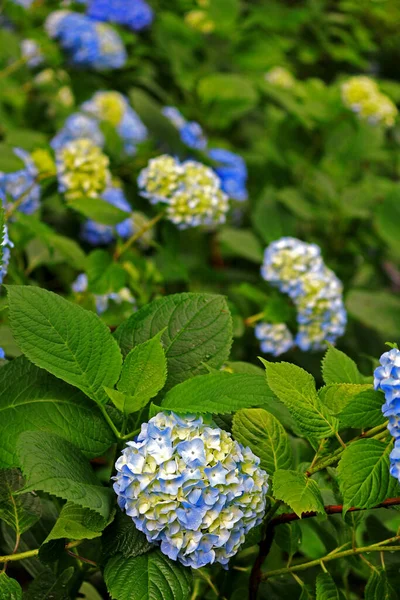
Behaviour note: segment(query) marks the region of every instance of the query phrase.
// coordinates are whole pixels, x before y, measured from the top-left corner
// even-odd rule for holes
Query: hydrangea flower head
[[[117,474],[115,478],[114,489],[118,497],[118,505],[131,517],[137,528],[145,534],[149,542],[160,543],[160,550],[173,560],[179,560],[183,565],[198,568],[217,562],[226,565],[231,557],[237,553],[249,530],[261,522],[265,511],[268,476],[259,466],[260,460],[251,451],[232,439],[230,434],[216,427],[207,426],[201,417],[190,415],[182,416],[161,412],[144,424],[136,441],[129,442],[116,463]]]
[[[57,154],[57,167],[59,190],[65,193],[66,199],[72,199],[84,197],[97,198],[106,188],[111,178],[109,170],[109,159],[93,142],[87,139],[79,139],[67,143]]]
[[[0,360],[4,360],[6,358],[4,349],[0,347]]]
[[[81,234],[82,239],[93,245],[106,245],[112,242],[117,234],[124,240],[132,235],[134,230],[134,223],[131,216],[128,217],[115,226],[115,227],[98,223],[90,219],[84,223]],[[110,185],[101,195],[101,199],[125,212],[129,215],[131,212],[131,207],[126,199],[122,188],[116,185]]]
[[[34,68],[42,64],[44,60],[43,54],[41,53],[40,48],[38,44],[35,40],[30,39],[26,39],[21,41],[21,49],[22,57],[26,59],[26,64],[30,67]]]
[[[265,78],[268,82],[275,86],[280,88],[287,89],[293,88],[295,84],[295,80],[292,74],[285,68],[280,66],[276,66],[271,69],[266,73]]]
[[[221,188],[220,180],[212,169],[196,161],[188,161],[180,163],[172,157],[167,155],[163,155],[149,161],[148,166],[139,174],[138,183],[142,195],[154,203],[162,202],[167,204],[167,218],[181,229],[203,225],[212,225],[224,222],[229,206],[228,198]]]
[[[400,352],[397,348],[393,348],[380,356],[380,366],[375,369],[374,374],[374,386],[375,390],[381,390],[385,396],[385,402],[382,407],[382,411],[384,416],[389,418],[388,429],[390,433],[395,439],[395,444],[390,456],[390,473],[400,481]]]
[[[351,110],[357,114],[359,118],[373,124],[380,123],[387,127],[391,127],[394,123],[398,112],[396,107],[392,101],[385,95],[380,92],[377,83],[368,77],[364,76],[354,76],[343,83],[341,89],[343,103]]]
[[[58,40],[62,48],[68,55],[72,63],[79,67],[89,67],[96,70],[115,69],[122,67],[126,61],[126,52],[122,41],[117,32],[107,24],[95,22],[85,15],[67,10],[60,10],[51,13],[47,19],[45,27],[50,37]]]
[[[263,322],[259,322],[255,328],[255,336],[261,342],[260,347],[263,353],[279,356],[292,348],[294,344],[293,336],[285,323],[274,324]]]
[[[246,164],[242,157],[228,150],[220,148],[214,148],[209,151],[209,156],[218,164],[213,168],[221,181],[222,190],[232,199],[241,202],[247,200],[248,196],[246,186],[248,174]]]
[[[34,162],[29,153],[21,149],[17,148],[13,151],[24,163],[24,168],[18,171],[11,173],[6,173],[0,172],[0,200],[5,207],[10,203],[18,202],[18,210],[23,213],[28,214],[32,214],[39,208],[41,191],[37,181],[38,171]]]
[[[97,120],[87,115],[79,113],[74,113],[67,118],[62,129],[58,132],[51,142],[52,148],[57,151],[71,141],[84,138],[93,142],[97,147],[104,147],[104,137],[98,124]]]
[[[215,23],[210,17],[208,12],[204,10],[199,9],[195,9],[190,11],[185,14],[185,23],[194,30],[198,31],[204,34],[209,34],[213,32],[215,28]]]
[[[107,21],[128,27],[134,31],[139,31],[149,26],[153,20],[153,12],[150,6],[143,0],[89,0],[87,13],[92,19],[100,21]]]
[[[205,149],[207,145],[207,139],[199,123],[192,121],[187,121],[176,107],[168,106],[165,106],[162,111],[163,115],[178,129],[181,140],[184,144],[190,148],[201,150]]]
[[[125,97],[118,92],[112,91],[100,91],[95,93],[91,99],[83,103],[82,108],[83,111],[99,120],[110,123],[114,127],[124,143],[124,150],[127,155],[134,155],[136,151],[136,145],[146,139],[148,134],[147,129],[137,114],[132,108]]]
[[[321,350],[326,346],[326,342],[333,343],[344,333],[347,321],[347,315],[343,301],[343,288],[341,282],[331,270],[325,266],[318,245],[305,243],[295,238],[283,237],[269,245],[265,251],[264,260],[261,272],[264,279],[288,295],[293,301],[297,309],[298,332],[295,339],[295,343],[302,351]]]
[[[6,225],[4,225],[3,233],[2,238],[1,244],[0,259],[0,283],[1,285],[7,273],[9,263],[10,259],[10,250],[14,245],[10,240],[8,234],[8,230]]]

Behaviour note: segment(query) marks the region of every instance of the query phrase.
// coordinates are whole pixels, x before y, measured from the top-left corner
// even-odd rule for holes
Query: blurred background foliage
[[[98,90],[118,90],[125,94],[151,133],[132,159],[121,156],[120,141],[111,129],[102,125],[112,172],[123,180],[126,195],[134,210],[153,216],[148,202],[138,196],[136,178],[149,159],[163,152],[210,162],[202,151],[189,151],[160,110],[167,105],[177,106],[187,119],[199,122],[212,145],[229,149],[244,157],[249,171],[247,203],[234,203],[227,224],[209,233],[197,228],[179,232],[171,223],[161,222],[149,247],[135,246],[124,261],[127,282],[140,307],[159,295],[189,290],[223,293],[228,296],[235,324],[234,359],[255,362],[259,352],[252,328],[245,325],[246,318],[263,311],[272,322],[294,322],[293,308],[287,299],[271,289],[260,277],[263,249],[272,241],[286,234],[320,245],[325,262],[343,282],[349,321],[346,334],[337,345],[356,358],[364,357],[364,373],[371,373],[372,357],[381,355],[384,341],[400,338],[400,125],[387,129],[360,121],[341,101],[340,84],[352,74],[371,75],[395,103],[400,102],[400,4],[395,0],[306,0],[302,1],[176,0],[152,0],[155,18],[152,28],[136,34],[116,26],[128,50],[128,61],[122,69],[100,73],[81,71],[68,65],[62,51],[47,35],[42,25],[50,12],[59,8],[61,3],[36,1],[28,11],[7,0],[1,8],[0,57],[0,170],[10,173],[22,165],[11,149],[17,146],[29,151],[47,146],[66,118]],[[78,271],[90,269],[89,248],[85,244],[66,246],[56,236],[66,236],[76,242],[81,217],[64,205],[53,181],[43,185],[40,219],[18,215],[9,227],[14,244],[8,282],[37,284],[67,296]],[[34,71],[21,61],[20,40],[27,38],[37,40],[47,63]],[[292,87],[285,89],[267,81],[264,74],[276,66],[287,68],[295,79]],[[317,374],[321,355],[291,351],[287,358]],[[0,341],[9,356],[15,354],[5,311],[0,314]],[[126,317],[126,311],[110,309],[103,317],[113,327]]]

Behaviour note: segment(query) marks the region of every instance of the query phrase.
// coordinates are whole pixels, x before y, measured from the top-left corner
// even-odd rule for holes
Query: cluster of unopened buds
[[[162,155],[149,161],[148,166],[139,173],[138,184],[141,195],[154,204],[160,203],[166,205],[166,217],[181,229],[203,225],[210,226],[225,222],[227,212],[229,208],[228,196],[222,191],[219,178],[210,168],[196,161],[186,161],[181,163],[170,155]]]
[[[398,112],[396,107],[389,97],[379,91],[377,83],[372,79],[366,76],[354,76],[343,83],[341,87],[343,103],[347,106],[361,119],[373,124],[381,124],[387,127],[393,126]]]
[[[374,370],[374,389],[383,391],[385,396],[385,402],[382,407],[383,415],[389,419],[388,430],[395,440],[394,447],[390,455],[390,473],[400,481],[400,352],[397,348],[393,348],[389,351],[384,353],[380,358],[380,366]]]
[[[116,463],[117,474],[115,478],[114,489],[118,496],[118,504],[133,520],[137,528],[145,534],[149,542],[159,543],[162,552],[174,560],[179,560],[183,565],[198,568],[217,562],[226,565],[231,557],[236,554],[250,529],[261,523],[265,511],[268,476],[259,466],[260,460],[251,451],[232,439],[230,433],[205,423],[202,418],[191,415],[179,416],[173,413],[161,412],[141,426],[141,430],[136,440],[129,442]]]
[[[284,237],[272,243],[266,248],[261,273],[264,279],[290,297],[297,309],[298,332],[291,345],[291,334],[284,324],[275,325],[260,323],[256,329],[256,337],[261,340],[261,347],[263,351],[278,355],[289,350],[292,344],[304,351],[324,349],[326,342],[334,343],[344,332],[347,319],[342,296],[342,285],[332,270],[326,267],[320,253],[320,248],[314,244],[308,244],[295,238]]]

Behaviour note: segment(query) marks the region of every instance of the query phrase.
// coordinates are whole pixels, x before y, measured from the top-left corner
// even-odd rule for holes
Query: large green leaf
[[[378,570],[374,569],[371,573],[366,586],[364,596],[364,600],[397,600],[398,596],[396,592],[389,583],[385,570]]]
[[[190,570],[185,568],[178,562],[174,562],[158,550],[140,556],[127,558],[121,555],[114,556],[107,562],[104,573],[105,581],[112,600],[187,600],[190,594],[191,582],[191,575]]]
[[[329,573],[321,573],[317,576],[316,585],[316,600],[341,600],[339,592],[333,579]]]
[[[162,402],[162,407],[179,412],[212,413],[229,413],[244,408],[262,406],[268,407],[273,404],[273,394],[265,382],[265,378],[257,375],[237,374],[230,374],[222,372],[205,375],[200,375],[178,385],[168,392]]]
[[[95,314],[69,302],[54,293],[38,288],[26,286],[7,286],[10,311],[10,322],[13,334],[23,353],[35,364],[80,389],[87,395],[98,403],[107,403],[107,397],[102,386],[113,387],[119,376],[122,360],[121,354],[116,343],[107,327]]]
[[[14,493],[23,488],[23,478],[17,469],[6,470],[0,468],[0,519],[4,521],[13,528],[18,537],[30,528],[41,516],[41,504],[40,499],[36,494],[28,493],[18,496]]]
[[[63,538],[74,540],[91,539],[101,536],[102,532],[107,524],[106,520],[98,513],[91,510],[75,504],[71,502],[67,502],[63,507],[57,520],[52,530],[51,530],[44,543]]]
[[[228,227],[225,227],[219,232],[218,239],[222,246],[223,255],[241,257],[257,264],[261,264],[263,259],[263,250],[261,244],[255,235],[249,230],[236,229]]]
[[[273,493],[275,498],[284,502],[290,506],[296,514],[300,517],[303,512],[315,511],[319,513],[324,513],[324,506],[320,490],[317,483],[312,479],[300,472],[291,470],[277,470],[274,475],[273,482]]]
[[[71,596],[69,589],[74,572],[74,567],[69,567],[59,575],[54,574],[50,569],[38,575],[29,586],[27,592],[24,592],[24,600],[69,600]]]
[[[324,380],[326,384],[346,383],[353,384],[359,384],[363,383],[363,377],[359,371],[354,361],[344,353],[330,345],[322,361],[322,372]]]
[[[292,466],[293,456],[288,436],[280,422],[270,413],[263,409],[241,409],[234,416],[232,430],[235,439],[245,446],[249,446],[252,451],[261,459],[261,465],[271,476],[277,469],[287,469]]]
[[[20,585],[16,580],[11,578],[3,571],[0,574],[0,598],[3,600],[22,600],[22,589]]]
[[[78,390],[62,382],[42,369],[38,368],[22,356],[5,365],[0,371],[0,466],[10,467],[18,465],[16,445],[19,434],[28,430],[35,430],[57,434],[74,444],[88,457],[100,456],[116,440],[98,408]]]
[[[346,307],[350,315],[365,325],[392,339],[400,337],[400,299],[392,294],[384,291],[376,291],[353,290],[348,293],[346,300]]]
[[[69,200],[67,205],[84,215],[86,217],[104,225],[116,225],[129,217],[129,213],[128,213],[100,198],[81,198]]]
[[[80,506],[98,512],[104,519],[108,519],[114,495],[111,489],[103,487],[97,478],[83,454],[74,446],[62,438],[53,434],[44,435],[40,432],[24,432],[19,437],[17,443],[17,451],[22,471],[26,478],[26,484],[22,491],[40,490],[72,502]]]
[[[226,301],[222,296],[206,294],[183,293],[165,297],[157,300],[135,313],[117,329],[115,336],[125,356],[136,345],[147,341],[161,331],[165,329],[161,338],[167,359],[168,375],[165,389],[169,389],[175,385],[193,376],[207,372],[204,362],[217,369],[228,359],[232,340],[232,321]]]
[[[317,393],[314,378],[308,373],[299,367],[285,362],[277,363],[268,362],[261,359],[266,367],[266,375],[269,386],[277,396],[288,408],[303,434],[313,439],[319,439],[332,436],[338,431],[338,421],[321,402]]]
[[[359,508],[371,508],[393,495],[398,495],[398,482],[389,474],[389,455],[392,448],[392,439],[389,444],[371,439],[366,439],[354,442],[347,447],[343,454],[338,466],[339,484],[343,499],[343,509],[345,513],[352,506]]]
[[[99,249],[94,251],[89,255],[87,260],[86,271],[88,278],[89,290],[95,294],[105,294],[118,291],[126,284],[126,273],[122,266],[114,262],[112,256],[104,250]]]
[[[165,354],[160,340],[162,331],[152,339],[133,348],[124,361],[120,379],[117,385],[119,391],[122,392],[122,404],[114,399],[114,403],[119,409],[127,414],[140,410],[143,407],[162,389],[165,383],[167,375],[167,364]]]

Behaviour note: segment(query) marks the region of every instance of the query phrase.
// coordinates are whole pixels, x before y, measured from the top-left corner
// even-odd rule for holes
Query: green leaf
[[[106,556],[110,557],[121,553],[124,557],[134,557],[145,553],[154,548],[154,545],[149,543],[143,533],[138,530],[130,517],[120,510],[118,510],[115,517],[114,521],[107,527],[103,533],[102,540],[103,551]]]
[[[322,372],[325,384],[348,383],[359,384],[363,384],[363,377],[359,371],[354,361],[343,352],[330,345],[322,361]]]
[[[359,508],[372,508],[397,492],[398,482],[389,474],[389,455],[392,448],[392,439],[389,444],[370,439],[366,439],[351,443],[344,452],[338,466],[339,484],[341,493],[343,497],[343,510],[345,514],[351,506]]]
[[[179,412],[210,413],[230,413],[243,408],[258,406],[269,407],[273,402],[273,395],[267,385],[264,378],[256,375],[234,374],[219,372],[195,377],[176,386],[168,392],[162,402],[162,407]]]
[[[122,266],[114,262],[112,256],[104,250],[95,250],[88,256],[86,270],[88,278],[88,285],[91,292],[100,295],[118,291],[126,284],[126,273]]]
[[[80,389],[87,395],[98,403],[103,404],[107,402],[107,397],[102,386],[114,387],[120,373],[122,358],[117,345],[106,325],[93,313],[71,303],[51,292],[38,288],[26,286],[7,286],[10,311],[10,323],[14,337],[24,354],[35,364]]]
[[[317,576],[316,585],[316,600],[340,600],[339,592],[333,579],[329,573],[321,573]]]
[[[373,427],[384,423],[385,419],[382,413],[382,406],[384,398],[382,393],[371,389],[362,391],[350,399],[339,416],[341,426],[358,428]]]
[[[16,580],[11,578],[3,571],[0,574],[0,598],[3,600],[22,600],[22,589],[20,585]]]
[[[79,448],[85,456],[91,458],[103,454],[115,441],[114,436],[99,410],[92,402],[78,390],[62,382],[42,369],[38,368],[22,356],[6,364],[0,371],[0,466],[10,467],[18,465],[16,450],[17,439],[20,433],[33,430],[49,432],[59,435]]]
[[[299,551],[300,545],[302,538],[302,532],[301,527],[295,521],[289,524],[281,524],[276,528],[274,540],[282,550],[284,550],[291,558]]]
[[[206,294],[184,293],[165,297],[152,302],[134,314],[116,330],[115,336],[125,356],[136,345],[147,341],[166,328],[161,338],[167,360],[168,374],[165,390],[187,379],[206,372],[205,363],[212,367],[220,368],[228,358],[232,341],[232,321],[226,301],[222,296]]]
[[[372,328],[390,339],[396,338],[400,336],[400,299],[392,294],[382,291],[377,292],[360,290],[351,290],[346,297],[346,307],[349,313],[353,318],[362,323],[367,327]]]
[[[49,569],[37,576],[29,586],[27,591],[24,595],[24,600],[69,600],[71,596],[69,592],[70,583],[74,573],[74,567],[70,567],[66,569],[58,576]]]
[[[162,331],[152,339],[137,346],[130,351],[124,362],[120,379],[117,385],[119,391],[125,393],[123,405],[121,405],[119,401],[116,405],[116,398],[113,400],[118,409],[128,414],[138,411],[148,403],[163,387],[165,383],[167,375],[167,364],[165,354],[160,340],[163,333]]]
[[[44,544],[48,543],[53,540],[61,539],[65,538],[73,540],[92,539],[101,536],[102,532],[107,524],[106,520],[99,514],[91,510],[75,504],[71,502],[67,502],[63,507],[57,520],[53,528],[43,543]]]
[[[398,253],[398,242],[400,234],[400,189],[397,187],[389,193],[381,204],[379,204],[376,210],[376,216],[375,223],[379,234],[384,241],[393,247],[393,250]]]
[[[312,479],[300,472],[291,470],[277,470],[274,475],[273,482],[273,492],[276,499],[281,500],[290,506],[296,514],[300,517],[303,512],[315,511],[319,513],[324,513],[324,506],[320,490],[317,483]]]
[[[29,529],[40,518],[41,512],[41,505],[40,498],[36,495],[29,493],[18,496],[14,493],[23,488],[23,478],[17,469],[8,470],[0,469],[0,518],[13,528],[18,537]]]
[[[392,587],[389,582],[385,570],[375,570],[371,572],[364,593],[364,600],[397,600],[398,597],[395,591]]]
[[[80,198],[67,201],[67,205],[82,214],[86,217],[93,220],[98,223],[105,225],[114,226],[123,221],[129,217],[129,213],[126,212],[100,198]]]
[[[210,124],[218,127],[225,128],[235,120],[253,108],[256,104],[258,100],[258,94],[251,80],[241,75],[225,73],[211,73],[202,78],[199,82],[197,90],[198,94],[203,106],[207,113]]]
[[[252,451],[261,459],[261,467],[266,470],[269,475],[273,475],[274,472],[279,469],[288,469],[293,466],[293,454],[287,434],[280,422],[271,414],[265,410],[261,409],[243,409],[234,414],[232,430],[234,438],[245,446],[249,446]]]
[[[158,550],[140,556],[128,558],[117,554],[107,562],[104,573],[106,585],[112,600],[187,600],[190,594],[191,584],[191,575],[190,570],[183,567],[177,562],[172,561]]]
[[[102,486],[82,453],[74,446],[58,436],[51,434],[44,435],[40,432],[24,432],[19,437],[17,443],[17,451],[22,471],[27,480],[23,491],[40,490],[72,502],[80,506],[98,512],[104,519],[108,519],[114,497],[112,490]]]
[[[304,435],[313,439],[319,439],[332,436],[338,431],[338,420],[330,414],[328,410],[321,402],[317,393],[314,378],[298,366],[283,362],[279,363],[271,363],[261,359],[266,368],[267,381],[272,390],[287,407]]]
[[[222,247],[222,251],[225,256],[234,256],[246,259],[257,264],[261,264],[263,259],[263,249],[260,243],[254,234],[249,230],[242,230],[226,227],[225,227],[218,233],[218,239]]]
[[[349,384],[345,383],[339,384],[330,384],[323,387],[317,392],[321,401],[334,415],[339,415],[350,402],[355,397],[360,393],[371,389],[371,384]]]

